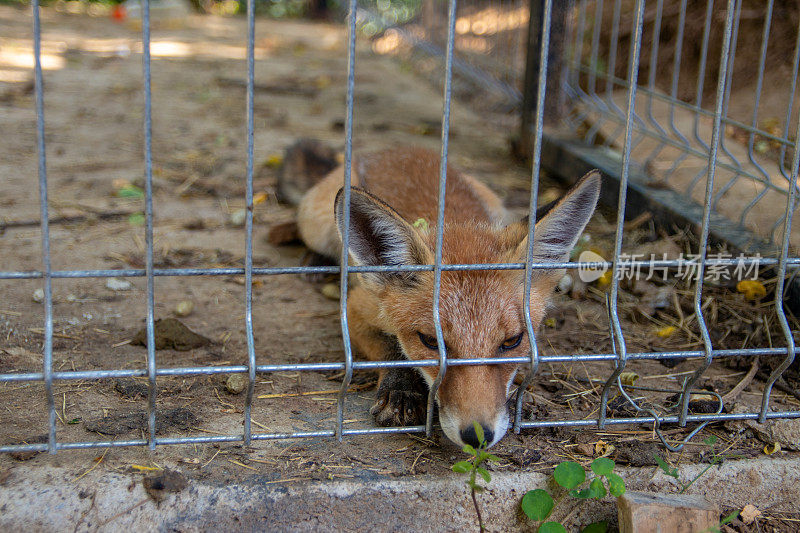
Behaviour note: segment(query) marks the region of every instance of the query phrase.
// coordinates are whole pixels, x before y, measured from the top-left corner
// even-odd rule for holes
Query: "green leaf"
[[[586,526],[582,531],[582,533],[606,533],[608,530],[608,521],[599,521]]]
[[[612,472],[615,466],[615,464],[613,460],[603,457],[601,457],[594,460],[591,464],[591,469],[596,475],[601,476],[606,476]]]
[[[720,525],[724,525],[731,522],[738,517],[739,513],[739,510],[735,510],[727,516],[721,520]]]
[[[527,492],[522,498],[521,507],[523,511],[531,520],[538,521],[545,520],[550,514],[554,506],[554,502],[551,496],[543,489],[536,489]]]
[[[487,484],[491,481],[491,476],[489,472],[483,468],[481,467],[477,467],[476,470],[481,477],[482,477]]]
[[[568,493],[573,497],[577,499],[593,499],[598,497],[598,494],[594,488],[585,488],[587,489],[576,490],[572,490]]]
[[[474,421],[473,424],[478,441],[482,447],[485,442],[485,437],[484,432],[482,427],[478,422]]]
[[[135,185],[129,184],[117,190],[117,196],[124,198],[144,198],[145,195],[143,190]]]
[[[606,489],[602,482],[601,478],[598,477],[593,479],[590,484],[590,489],[594,490],[597,494],[596,498],[600,499],[605,497],[607,493]]]
[[[561,462],[555,469],[554,476],[555,481],[561,486],[567,489],[573,489],[581,484],[585,481],[585,470],[580,464],[570,461]]]
[[[480,493],[484,491],[484,487],[481,486],[476,484],[472,484],[471,487],[475,492]]]
[[[486,459],[493,462],[500,462],[501,460],[500,458],[492,454],[487,454]]]
[[[560,523],[554,522],[544,522],[538,529],[538,533],[566,533],[566,529]]]
[[[456,463],[452,467],[452,471],[459,473],[464,473],[469,472],[472,468],[472,464],[466,461],[461,461]]]
[[[462,451],[468,454],[475,456],[477,455],[476,450],[471,445],[467,444],[466,443],[462,449]]]
[[[145,218],[144,214],[140,213],[134,213],[129,216],[128,221],[130,225],[137,226],[143,226],[145,223]]]
[[[658,466],[665,474],[678,479],[678,473],[677,468],[672,467],[665,461],[659,456],[657,454],[653,454]]]
[[[612,473],[607,476],[610,494],[615,497],[619,497],[623,495],[626,491],[624,480],[618,474]]]
[[[703,442],[706,444],[710,446],[712,446],[716,443],[717,439],[717,437],[712,435],[712,436],[707,437]]]

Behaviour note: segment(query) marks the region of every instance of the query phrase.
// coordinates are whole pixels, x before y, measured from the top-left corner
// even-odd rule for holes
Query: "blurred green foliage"
[[[255,0],[256,15],[274,18],[300,18],[310,14],[316,18],[327,18],[331,20],[342,20],[347,8],[348,0]],[[414,19],[420,11],[422,0],[359,0],[359,7],[364,8],[377,15],[382,20],[365,20],[361,26],[362,31],[369,36],[374,35],[395,24],[402,24]],[[203,13],[212,13],[226,15],[244,14],[246,10],[246,0],[188,0],[196,11]],[[98,4],[112,6],[124,2],[124,0],[71,0],[84,4]],[[22,6],[30,5],[31,0],[0,0],[0,4]],[[46,6],[54,4],[60,0],[39,0],[40,5]]]

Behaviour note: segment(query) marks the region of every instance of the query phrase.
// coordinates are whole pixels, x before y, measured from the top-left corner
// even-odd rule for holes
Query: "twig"
[[[128,513],[133,510],[141,506],[147,502],[149,498],[144,498],[144,499],[135,504],[128,508],[116,514],[104,521],[98,524],[98,529],[111,522],[123,515]]]
[[[725,405],[732,403],[740,394],[743,390],[751,384],[759,369],[759,359],[757,355],[753,361],[750,369],[740,382],[730,391],[722,397],[722,403]]]
[[[137,212],[126,210],[121,211],[97,212],[93,211],[88,215],[80,215],[64,216],[49,218],[48,222],[52,225],[82,222],[90,220],[108,220],[118,218],[129,217]],[[7,229],[12,228],[32,227],[40,225],[40,220],[34,220],[12,220],[0,221],[0,234]]]

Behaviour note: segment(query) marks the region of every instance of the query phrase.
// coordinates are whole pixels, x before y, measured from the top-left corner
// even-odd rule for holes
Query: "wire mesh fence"
[[[246,126],[247,136],[245,259],[243,268],[155,268],[153,254],[153,181],[152,163],[149,0],[145,0],[142,13],[145,191],[145,267],[140,269],[56,270],[51,268],[44,103],[41,62],[41,33],[38,1],[33,1],[33,21],[43,270],[0,272],[3,280],[42,279],[44,291],[44,340],[41,372],[0,374],[0,382],[43,382],[48,406],[48,442],[40,444],[2,445],[0,451],[51,451],[63,449],[225,442],[249,443],[260,440],[417,432],[431,434],[437,392],[448,367],[462,365],[517,364],[527,373],[518,390],[523,391],[533,381],[542,363],[610,362],[614,367],[605,381],[596,417],[524,420],[521,394],[517,394],[513,431],[546,427],[586,427],[636,423],[696,425],[686,440],[712,421],[800,417],[800,411],[769,409],[772,386],[795,359],[794,337],[782,303],[786,278],[800,263],[800,258],[789,254],[800,152],[796,149],[800,128],[793,105],[797,77],[800,37],[796,40],[785,121],[776,133],[758,122],[759,100],[765,77],[770,24],[775,2],[766,4],[752,120],[739,122],[728,115],[742,1],[729,0],[723,11],[707,7],[694,103],[690,105],[678,96],[688,2],[678,3],[679,22],[668,92],[661,91],[659,43],[666,3],[637,1],[624,11],[622,0],[613,2],[609,55],[601,62],[599,45],[606,12],[603,2],[579,1],[571,12],[570,36],[574,46],[561,60],[568,66],[564,88],[572,99],[572,111],[565,121],[586,140],[620,150],[618,203],[613,254],[610,261],[551,263],[534,263],[533,254],[547,91],[536,92],[531,136],[532,156],[527,258],[524,263],[482,264],[442,264],[445,194],[453,73],[458,67],[480,73],[480,78],[498,81],[508,95],[519,95],[527,18],[523,6],[486,7],[477,1],[463,7],[454,0],[447,2],[446,25],[423,23],[430,33],[414,36],[417,44],[435,33],[443,38],[443,109],[435,256],[433,264],[401,267],[348,265],[349,224],[344,225],[341,267],[253,267],[254,42],[256,38],[253,0],[248,1]],[[608,294],[608,315],[613,348],[610,353],[541,355],[536,342],[536,327],[527,311],[523,318],[532,349],[527,357],[448,358],[439,312],[441,277],[447,271],[524,270],[524,309],[528,311],[534,271],[555,268],[575,269],[610,268],[613,273]],[[52,281],[56,278],[146,277],[146,366],[136,369],[65,371],[53,369],[53,308]],[[244,322],[247,342],[247,365],[171,367],[158,364],[155,351],[155,278],[161,276],[245,276]],[[253,277],[304,273],[338,273],[341,286],[340,315],[345,359],[331,362],[258,364],[253,329]],[[348,336],[347,293],[349,274],[380,271],[430,271],[434,274],[433,311],[439,358],[420,361],[356,361]],[[618,309],[624,271],[637,267],[686,268],[695,267],[694,308],[703,348],[698,350],[629,352]],[[701,194],[703,211],[696,256],[693,260],[630,261],[623,255],[626,203],[630,171],[642,166],[673,187],[690,167],[688,195]],[[714,348],[704,317],[704,272],[712,268],[756,263],[773,268],[777,279],[773,305],[784,335],[782,345],[728,349]],[[141,439],[60,442],[57,433],[54,383],[69,380],[99,380],[122,377],[148,378],[147,434]],[[248,376],[242,432],[237,434],[166,437],[156,436],[157,378],[162,377],[235,373]],[[343,371],[334,425],[312,431],[258,433],[250,426],[256,376],[279,371]],[[424,426],[349,429],[345,427],[345,401],[354,371],[401,367],[438,367],[438,375],[430,387]],[[725,413],[720,395],[715,412],[693,415],[687,408],[696,383],[716,357],[779,356],[781,361],[769,376],[758,411]],[[777,210],[762,208],[778,194],[783,207],[764,235],[780,249],[776,257],[712,258],[708,252],[711,214],[725,208],[729,194],[750,183],[744,208],[734,206],[743,225],[762,210],[774,216]],[[700,365],[683,384],[676,410],[663,414],[635,401],[620,378],[629,361],[696,359]],[[356,55],[357,3],[353,0],[348,4],[347,77],[344,171],[344,219],[349,221]],[[552,33],[553,0],[542,2],[536,81],[536,87],[548,87],[551,38],[564,38]],[[705,87],[711,29],[723,13],[715,91],[709,97]],[[498,41],[468,60],[457,48],[471,42],[466,36],[483,32],[497,36]],[[634,408],[637,416],[608,416],[609,395],[616,388]],[[738,156],[725,129],[732,127],[745,132],[744,156]],[[618,62],[621,27],[630,26],[627,63]],[[772,161],[758,151],[760,142],[775,143]],[[647,51],[650,57],[646,83],[639,74]],[[646,27],[650,28],[651,48],[642,48]],[[683,112],[688,113],[688,121],[679,122]],[[495,13],[484,21],[478,14]]]

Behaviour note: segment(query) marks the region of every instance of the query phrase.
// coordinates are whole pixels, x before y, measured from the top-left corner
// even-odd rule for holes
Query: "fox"
[[[280,174],[278,189],[291,190],[299,200],[296,219],[299,237],[317,258],[334,265],[341,256],[342,234],[348,230],[350,264],[369,266],[433,265],[437,231],[440,155],[428,149],[410,146],[353,154],[352,163],[349,221],[344,218],[344,166],[328,160],[329,172],[318,180],[296,175],[289,167]],[[349,338],[357,354],[371,360],[422,360],[439,358],[433,313],[434,272],[426,271],[360,272],[349,290],[347,306]],[[447,359],[528,356],[531,348],[523,312],[525,270],[447,270],[441,272],[439,312]],[[527,260],[528,220],[514,221],[500,198],[488,186],[447,163],[442,251],[442,264],[521,263]],[[515,364],[449,365],[434,398],[443,435],[458,446],[481,446],[473,422],[480,424],[487,447],[493,446],[508,432],[513,383],[518,370]],[[596,170],[587,173],[560,199],[538,210],[534,231],[533,260],[540,263],[565,262],[596,208],[601,186],[601,174]],[[425,424],[429,389],[439,373],[439,366],[380,369],[376,399],[370,411],[379,426],[406,426]],[[530,315],[534,331],[541,325],[555,288],[565,269],[534,269],[530,297]],[[297,151],[311,150],[317,155],[327,152],[304,139],[304,145],[292,147],[292,161],[300,161]],[[297,194],[297,182],[309,186],[302,195]]]

